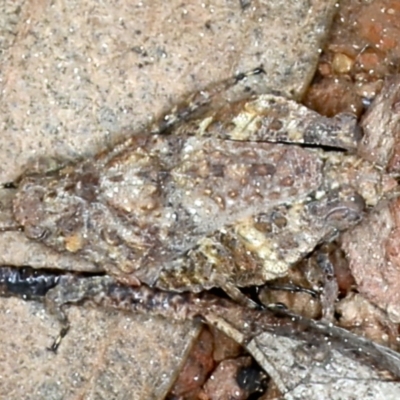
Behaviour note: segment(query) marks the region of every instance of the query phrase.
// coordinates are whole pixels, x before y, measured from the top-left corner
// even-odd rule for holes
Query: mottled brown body
[[[110,152],[100,154],[96,159],[68,166],[56,172],[22,178],[14,203],[14,215],[29,238],[39,240],[60,252],[72,252],[104,267],[107,272],[121,281],[136,284],[141,282],[164,289],[197,291],[216,286],[231,290],[239,286],[256,285],[285,274],[289,267],[314,249],[316,245],[335,236],[338,232],[358,222],[363,214],[365,205],[372,206],[395,184],[393,180],[353,154],[359,139],[354,120],[347,116],[327,119],[291,101],[272,95],[264,95],[206,111],[199,117],[173,127],[168,134],[140,134],[129,139]],[[304,143],[322,145],[337,148],[326,151],[320,148],[300,147]]]

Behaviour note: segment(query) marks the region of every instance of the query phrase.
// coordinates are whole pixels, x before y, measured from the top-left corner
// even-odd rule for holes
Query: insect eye
[[[42,227],[38,226],[34,226],[30,225],[32,226],[26,226],[24,230],[26,236],[31,239],[38,240],[44,240],[48,234],[49,232],[48,230]]]

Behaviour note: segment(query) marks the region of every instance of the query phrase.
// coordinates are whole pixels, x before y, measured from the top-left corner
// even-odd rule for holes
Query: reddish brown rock
[[[173,387],[170,394],[178,397],[183,395],[186,399],[189,392],[194,392],[202,386],[214,365],[214,361],[212,356],[213,352],[213,337],[209,330],[204,327],[196,341],[180,373],[178,378]]]
[[[361,157],[375,163],[391,172],[400,172],[400,74],[387,79],[380,95],[376,98],[361,122],[361,125],[364,131],[364,136],[358,152]]]
[[[226,360],[221,362],[211,376],[205,385],[204,389],[210,400],[224,400],[228,399],[237,400],[245,400],[253,391],[246,377],[241,375],[246,374],[246,369],[250,368],[251,364],[251,357],[241,357],[233,360]]]
[[[361,224],[343,235],[343,247],[349,260],[352,273],[356,281],[358,290],[374,303],[389,313],[390,319],[394,322],[400,322],[400,198],[381,203]]]

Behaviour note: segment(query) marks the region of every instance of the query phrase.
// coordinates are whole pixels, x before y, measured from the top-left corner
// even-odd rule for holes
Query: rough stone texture
[[[330,116],[345,111],[354,113],[361,116],[365,110],[381,90],[383,82],[382,78],[398,73],[397,62],[400,56],[399,40],[400,36],[400,2],[396,0],[345,0],[340,2],[340,6],[331,29],[328,42],[320,58],[318,67],[319,79],[315,79],[304,98],[304,103],[324,115]]]
[[[206,383],[204,388],[205,392],[210,400],[222,400],[226,399],[239,400],[244,400],[248,398],[250,394],[249,391],[242,388],[238,385],[237,379],[240,369],[248,367],[251,365],[251,357],[240,357],[240,358],[222,361],[214,371]]]
[[[390,201],[380,203],[367,217],[361,224],[345,234],[342,239],[344,249],[349,260],[349,266],[357,284],[357,289],[372,302],[388,312],[390,319],[396,323],[400,323],[400,293],[399,289],[400,275],[399,241],[400,203],[398,197],[393,199],[399,192],[397,185],[389,196]],[[390,77],[386,80],[381,93],[377,96],[360,123],[364,131],[364,136],[359,149],[359,155],[397,176],[400,168],[400,105],[399,74]]]
[[[92,399],[108,398],[119,399],[150,399],[163,398],[169,390],[173,376],[178,373],[185,355],[189,348],[191,340],[197,333],[192,324],[176,324],[140,315],[131,315],[109,312],[103,310],[71,308],[69,313],[72,325],[70,331],[56,354],[46,350],[58,331],[58,325],[44,310],[39,303],[25,303],[15,299],[2,299],[0,306],[1,340],[0,363],[1,367],[0,382],[0,397],[10,399],[69,399],[73,398]]]
[[[388,312],[389,318],[396,323],[400,323],[400,297],[399,284],[400,280],[399,235],[400,213],[400,199],[394,199],[389,202],[383,202],[359,225],[350,231],[345,233],[342,239],[344,249],[349,260],[349,266],[356,281],[358,290],[372,302]]]
[[[171,395],[177,397],[191,398],[195,399],[200,389],[204,384],[208,376],[215,366],[215,363],[213,359],[213,351],[214,343],[213,336],[207,328],[204,326],[189,354],[181,370],[178,378],[175,382],[171,390]]]
[[[335,1],[251,1],[249,7],[241,10],[239,0],[222,0],[189,4],[146,0],[141,2],[116,1],[111,3],[81,2],[3,2],[0,6],[0,183],[16,179],[24,170],[32,168],[41,158],[72,159],[88,156],[107,146],[111,147],[121,136],[140,129],[173,105],[185,94],[238,72],[249,70],[263,64],[268,74],[256,82],[260,91],[274,88],[298,98],[302,95],[313,73],[317,61],[319,48],[329,25]],[[136,316],[128,317],[95,310],[74,309],[71,313],[72,329],[56,357],[44,350],[58,330],[50,327],[50,323],[40,307],[13,300],[1,300],[0,367],[1,371],[0,396],[10,399],[37,398],[119,398],[150,399],[162,398],[166,388],[172,382],[182,358],[196,331]],[[10,246],[11,238],[5,234],[0,240],[10,256],[0,261],[26,264],[37,259],[36,266],[44,266],[48,259],[52,267],[58,264],[57,257],[47,259],[37,255],[40,248],[29,247],[25,250]],[[145,355],[145,361],[137,361],[139,337],[155,336],[139,351]],[[164,370],[168,374],[164,383],[147,381],[148,377],[163,378]],[[164,360],[154,369],[148,369],[151,360]],[[73,259],[63,265],[73,265]],[[186,340],[178,342],[185,333]]]
[[[280,337],[267,333],[263,333],[252,340],[248,345],[248,349],[260,362],[264,358],[266,362],[278,371],[275,382],[280,381],[278,385],[288,389],[282,398],[286,400],[308,399],[312,400],[327,399],[352,399],[391,400],[397,399],[400,395],[400,386],[398,382],[386,381],[369,366],[363,365],[351,360],[334,350],[329,349],[328,346],[314,349],[306,348],[299,342],[290,338]]]
[[[386,80],[381,92],[375,99],[368,111],[363,118],[361,125],[364,131],[364,136],[359,149],[359,153],[361,157],[375,163],[390,172],[398,173],[400,169],[400,91],[399,87],[400,79],[400,75],[395,75],[390,77]]]
[[[335,308],[336,312],[340,314],[340,323],[341,327],[347,328],[354,333],[367,337],[375,342],[399,351],[398,336],[398,324],[394,323],[390,321],[387,314],[367,300],[364,296],[358,293],[352,293],[338,302]]]

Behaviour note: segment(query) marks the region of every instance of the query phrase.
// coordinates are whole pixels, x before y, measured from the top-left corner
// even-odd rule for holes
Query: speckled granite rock
[[[163,398],[167,393],[173,380],[179,371],[191,344],[198,331],[192,323],[180,324],[141,315],[131,315],[86,308],[72,308],[69,313],[72,325],[69,333],[56,355],[46,349],[57,334],[59,328],[53,319],[46,314],[40,304],[23,302],[18,299],[3,299],[0,303],[1,338],[0,355],[1,372],[0,377],[0,397],[10,399],[44,399],[48,400],[80,398],[85,399],[154,399]]]

